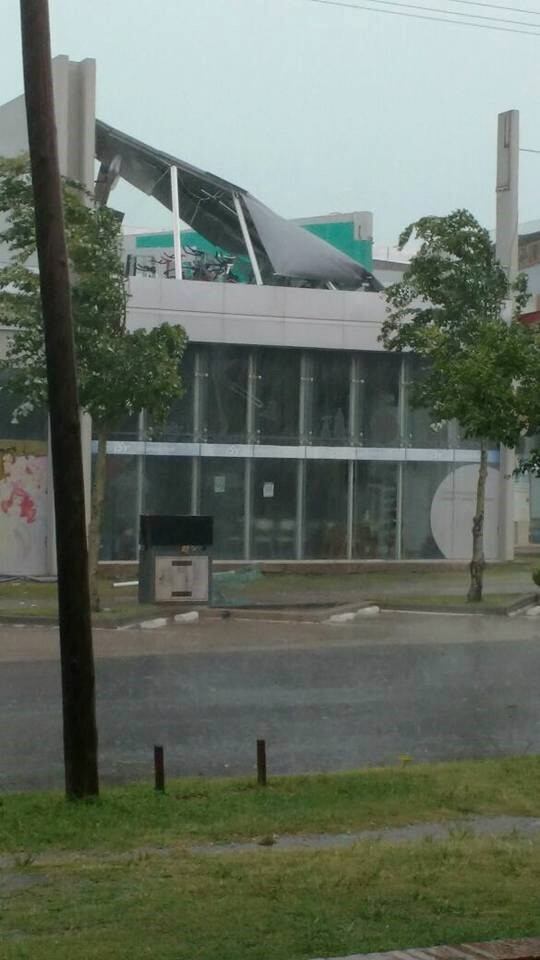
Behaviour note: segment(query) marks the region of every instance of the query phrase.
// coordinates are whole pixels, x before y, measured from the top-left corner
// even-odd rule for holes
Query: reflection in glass
[[[397,492],[398,468],[396,463],[356,462],[355,467],[353,528],[353,558],[395,559],[396,555]]]
[[[106,457],[106,484],[100,556],[102,560],[136,560],[138,553],[138,519],[137,515],[138,457],[134,456],[115,455]]]
[[[399,401],[399,381],[401,357],[388,353],[364,353],[360,359],[359,410],[359,430],[361,443],[367,446],[400,446]]]
[[[184,392],[182,396],[173,401],[165,422],[162,427],[156,428],[149,422],[148,426],[151,440],[157,440],[169,442],[190,442],[193,438],[193,410],[195,349],[194,345],[188,345],[181,366],[181,370]]]
[[[252,556],[256,559],[282,558],[289,559],[295,557],[296,533],[297,460],[254,460],[253,467],[253,483]]]
[[[348,463],[344,461],[306,461],[304,554],[307,559],[316,559],[345,557],[347,552],[347,510],[348,488]]]
[[[248,381],[248,349],[237,345],[212,344],[201,350],[202,386],[202,401],[203,431],[205,439],[216,442],[246,442],[246,424]]]
[[[315,444],[342,446],[349,442],[349,400],[351,369],[351,354],[335,351],[327,352],[319,351],[310,354],[310,387],[306,409],[309,440]]]
[[[144,460],[142,509],[144,514],[163,515],[185,515],[191,513],[191,480],[192,462],[190,457],[178,457],[146,456]]]
[[[434,540],[431,527],[431,510],[433,499],[440,484],[453,469],[450,464],[433,462],[408,462],[403,466],[402,553],[404,559],[442,559],[442,554]]]
[[[215,557],[229,559],[241,558],[244,553],[244,510],[245,460],[236,458],[202,458],[200,462],[201,468],[201,502],[200,511],[202,515],[210,515],[214,517],[214,544],[212,552]]]
[[[447,447],[449,434],[447,422],[437,423],[431,415],[429,411],[422,407],[415,406],[412,402],[413,388],[414,384],[421,381],[426,372],[425,362],[421,358],[408,355],[404,360],[405,364],[406,392],[405,434],[407,444],[412,447],[435,448]]]
[[[264,443],[298,443],[299,431],[300,351],[292,349],[261,348],[256,351],[255,419],[257,441]]]

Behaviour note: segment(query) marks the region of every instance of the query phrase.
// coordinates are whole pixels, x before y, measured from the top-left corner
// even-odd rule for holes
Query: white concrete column
[[[519,113],[516,109],[499,114],[498,119],[497,151],[496,210],[496,252],[498,260],[505,269],[510,280],[516,277],[518,270],[518,224],[519,220],[518,201],[519,177]],[[499,560],[510,560],[514,558],[514,489],[513,472],[515,465],[515,452],[501,446],[500,451],[499,482]]]

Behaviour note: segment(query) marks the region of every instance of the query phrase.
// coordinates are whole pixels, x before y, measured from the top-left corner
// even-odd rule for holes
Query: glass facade
[[[214,557],[226,559],[434,559],[441,556],[431,532],[430,512],[434,495],[445,476],[471,457],[461,446],[456,424],[433,425],[426,411],[416,409],[411,400],[412,385],[423,373],[415,358],[380,352],[327,351],[225,344],[205,345],[190,344],[183,365],[185,395],[175,403],[164,427],[154,431],[141,416],[128,419],[111,439],[123,441],[121,450],[113,448],[108,459],[108,479],[102,555],[104,559],[135,559],[138,513],[206,513],[214,516]],[[140,441],[131,451],[130,440]],[[140,442],[146,438],[143,455]]]
[[[255,351],[254,360],[255,367],[254,414],[256,441],[261,443],[298,444],[299,438],[301,350],[273,350],[260,348]]]
[[[427,463],[416,462],[405,464],[403,468],[403,506],[402,529],[402,559],[442,559],[442,555],[433,538],[431,524],[431,509],[434,497],[440,485],[452,470],[449,464],[433,462]]]
[[[306,431],[308,442],[318,445],[341,446],[350,443],[351,438],[349,429],[351,378],[351,355],[345,352],[332,351],[327,353],[319,351],[307,356],[307,380],[309,387],[306,393],[305,413],[306,417]]]
[[[168,442],[188,442],[193,439],[194,431],[194,403],[195,381],[195,367],[196,351],[194,346],[188,344],[182,363],[182,376],[184,391],[182,396],[174,401],[164,424],[157,428],[150,422],[146,422],[145,429],[146,435],[155,440],[160,440]]]
[[[213,555],[218,558],[235,559],[243,557],[245,537],[244,532],[246,464],[244,460],[239,458],[200,458],[200,514],[214,516],[214,538]]]
[[[256,459],[252,464],[251,557],[255,559],[271,559],[275,558],[292,559],[296,554],[298,461],[292,460]]]
[[[216,344],[201,349],[199,353],[199,368],[201,432],[202,438],[211,442],[246,442],[247,434],[248,361],[249,355],[248,348]]]
[[[370,354],[360,354],[359,363],[357,412],[358,418],[358,438],[362,445],[372,447],[396,447],[405,443],[405,435],[401,428],[402,416],[400,409],[400,386],[401,358],[393,354],[374,353]]]
[[[101,544],[101,559],[112,560],[133,560],[137,559],[138,543],[138,514],[140,477],[139,472],[139,457],[128,455],[122,456],[108,456],[106,467],[106,489]]]
[[[142,512],[146,514],[163,515],[182,515],[191,513],[191,485],[192,463],[191,458],[179,457],[148,456],[144,458],[137,458],[142,472]]]
[[[420,359],[408,355],[403,361],[403,373],[405,381],[405,391],[406,399],[404,431],[407,445],[412,447],[429,448],[443,448],[449,446],[449,425],[445,423],[434,423],[427,410],[413,405],[411,396],[413,384],[421,381],[424,374],[424,369]]]
[[[305,502],[305,523],[304,556],[309,559],[342,558],[347,557],[347,515],[348,493],[348,463],[344,461],[306,461]]]
[[[396,559],[398,520],[398,465],[394,463],[359,462],[354,465],[354,488],[352,542],[352,553],[354,558],[363,559]]]

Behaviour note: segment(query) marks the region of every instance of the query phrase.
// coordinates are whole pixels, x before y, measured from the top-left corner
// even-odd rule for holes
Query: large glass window
[[[265,460],[253,460],[253,513],[251,533],[252,539],[252,556],[256,559],[282,558],[286,559],[295,557],[296,531],[296,505],[298,461],[292,460]]]
[[[354,469],[353,556],[359,558],[396,559],[398,466],[394,463],[357,462]]]
[[[213,555],[219,558],[232,559],[241,558],[244,553],[244,509],[245,463],[244,459],[228,458],[202,458],[200,462],[201,474],[201,504],[200,511],[202,515],[210,515],[214,517],[214,538]]]
[[[307,433],[311,443],[338,446],[347,444],[349,440],[349,401],[351,370],[351,358],[349,353],[334,351],[319,351],[310,355],[310,371],[308,396],[306,406]]]
[[[181,368],[181,373],[184,391],[181,397],[174,399],[164,425],[160,428],[152,429],[150,439],[171,442],[190,442],[193,438],[193,420],[195,349],[194,345],[189,345],[182,361]],[[150,428],[153,424],[147,423]]]
[[[391,353],[364,353],[360,358],[358,428],[359,438],[363,445],[373,447],[400,446],[399,399],[399,383],[401,358]]]
[[[104,514],[101,543],[101,560],[136,560],[138,553],[138,521],[137,510],[138,498],[137,494],[138,482],[138,457],[134,456],[115,455],[107,457]]]
[[[143,491],[142,506],[144,514],[163,515],[185,515],[191,513],[191,475],[192,463],[191,458],[171,456],[146,456],[144,460],[143,477]]]
[[[409,462],[403,465],[402,555],[404,559],[439,559],[443,556],[433,536],[431,520],[431,516],[434,498],[441,484],[452,471],[450,464],[431,462]]]
[[[348,488],[348,463],[344,461],[306,461],[305,508],[304,555],[307,559],[332,558],[345,557],[347,552],[347,510]]]
[[[414,447],[435,448],[448,447],[448,423],[436,423],[427,409],[413,405],[412,399],[414,384],[422,380],[426,373],[425,363],[418,357],[408,356],[404,358],[405,366],[406,398],[405,425],[405,438],[408,445]]]
[[[201,350],[202,419],[204,439],[215,442],[246,442],[246,425],[248,382],[248,348],[217,344],[208,346]]]
[[[287,349],[262,348],[256,352],[255,424],[257,441],[263,443],[297,444],[299,436],[299,412],[300,366],[301,354],[299,350]]]

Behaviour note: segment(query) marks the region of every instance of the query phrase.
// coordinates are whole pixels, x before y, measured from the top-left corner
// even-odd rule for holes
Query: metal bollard
[[[155,784],[155,790],[161,792],[165,792],[165,780],[164,757],[164,751],[163,746],[155,745],[154,748],[154,762]]]
[[[263,739],[257,739],[257,781],[259,786],[267,786],[267,774],[266,751],[266,741]]]

